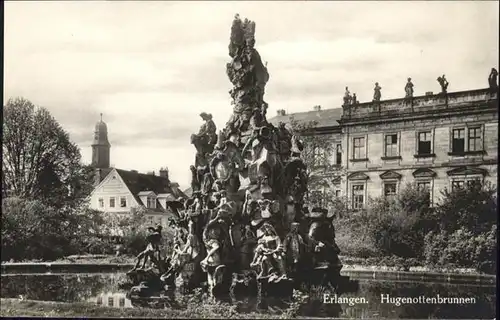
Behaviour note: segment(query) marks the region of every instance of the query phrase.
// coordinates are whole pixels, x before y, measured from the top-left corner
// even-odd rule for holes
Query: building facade
[[[313,134],[326,136],[334,146],[329,156],[330,163],[342,170],[342,175],[333,182],[336,189],[333,193],[338,196],[346,196],[352,209],[361,209],[366,207],[369,198],[392,197],[407,183],[416,183],[420,188],[428,190],[432,204],[438,202],[444,188],[451,189],[473,183],[484,183],[488,181],[495,185],[497,181],[498,119],[498,109],[497,90],[481,89],[436,95],[432,94],[403,99],[397,99],[345,105],[341,108],[322,110],[318,108],[311,112],[286,115],[282,110],[270,122],[275,123],[282,121],[289,122],[292,118],[298,121],[313,121],[318,122]]]

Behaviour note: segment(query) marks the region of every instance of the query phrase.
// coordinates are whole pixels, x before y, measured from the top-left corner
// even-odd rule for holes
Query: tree
[[[307,201],[311,204],[326,207],[330,209],[342,207],[345,207],[344,199],[337,199],[335,192],[335,185],[340,182],[345,172],[342,167],[332,162],[332,158],[336,151],[336,146],[333,141],[331,135],[319,134],[315,131],[317,125],[317,121],[299,122],[292,117],[289,124],[294,135],[298,136],[303,143],[304,147],[301,156],[307,167],[308,190]]]
[[[464,188],[458,188],[451,191],[445,188],[442,192],[442,200],[437,206],[435,212],[435,217],[439,222],[439,228],[448,232],[453,232],[463,227],[476,235],[490,230],[492,226],[497,223],[497,192],[496,187],[489,183],[483,184],[473,184]]]
[[[85,208],[81,210],[66,210],[56,209],[45,204],[38,200],[31,200],[14,197],[10,197],[2,200],[2,213],[1,217],[2,227],[1,231],[2,247],[2,260],[11,260],[36,259],[51,260],[78,253],[83,253],[89,243],[97,243],[102,233],[104,222],[99,212]]]
[[[70,141],[69,135],[54,118],[46,108],[36,106],[31,102],[23,98],[9,99],[3,110],[4,121],[3,128],[2,188],[4,196],[15,196],[28,199],[38,199],[46,204],[57,208],[78,206],[89,193],[92,186],[92,168],[81,165],[81,155],[78,146]]]
[[[394,199],[387,198],[383,196],[371,200],[367,214],[360,216],[361,223],[367,226],[366,233],[373,239],[375,247],[379,252],[385,255],[395,255],[399,257],[410,258],[423,258],[424,239],[426,235],[434,226],[431,219],[430,199],[427,191],[419,189],[417,185],[409,183],[403,188]]]

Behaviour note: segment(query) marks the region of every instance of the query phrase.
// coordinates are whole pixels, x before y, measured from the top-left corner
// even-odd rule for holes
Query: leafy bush
[[[496,238],[497,204],[496,189],[489,184],[452,191],[444,190],[441,202],[431,209],[428,196],[413,185],[407,185],[394,200],[379,198],[370,201],[367,211],[353,212],[335,221],[337,243],[343,255],[354,258],[363,258],[363,262],[389,266],[399,266],[405,269],[410,266],[420,265],[424,263],[428,266],[451,268],[464,267],[473,268],[485,272],[494,272],[496,268]]]
[[[37,200],[26,200],[18,198],[7,198],[2,200],[2,261],[13,259],[14,260],[39,259],[46,260],[54,260],[68,255],[80,253],[87,248],[88,244],[97,242],[100,236],[100,229],[103,222],[98,213],[92,210],[84,209],[58,209],[48,206]]]
[[[372,237],[375,248],[382,255],[393,255],[405,258],[419,258],[423,257],[423,247],[426,231],[433,227],[430,221],[430,205],[428,195],[424,192],[417,189],[415,185],[409,184],[399,193],[395,199],[378,198],[371,201],[370,205],[366,214],[359,216],[367,227],[367,233]]]
[[[342,218],[334,220],[336,235],[335,241],[341,250],[341,254],[351,257],[367,258],[379,255],[379,254],[374,245],[373,240],[368,234],[368,225],[364,223],[357,213],[352,213],[352,215]]]
[[[493,225],[489,231],[475,235],[470,231],[465,228],[460,228],[450,234],[444,230],[437,232],[432,232],[427,235],[425,241],[425,259],[427,264],[433,266],[443,266],[472,267],[484,272],[495,273],[497,253],[496,249],[497,233],[497,226]]]
[[[424,243],[425,260],[427,264],[434,266],[449,266],[472,267],[484,272],[494,272],[496,269],[497,205],[496,190],[489,184],[481,186],[473,186],[452,191],[444,190],[442,202],[436,207],[434,218],[436,222],[435,229],[426,235]]]
[[[137,255],[145,249],[146,245],[146,240],[147,232],[142,229],[137,230],[131,230],[125,233],[123,237],[123,243],[126,254]]]
[[[489,183],[479,186],[473,186],[466,188],[450,191],[446,189],[442,192],[443,195],[441,203],[436,207],[435,214],[435,219],[439,221],[437,229],[446,231],[451,233],[461,228],[465,228],[474,234],[478,234],[489,231],[492,225],[496,224],[497,220],[497,205],[496,188]]]
[[[29,200],[18,198],[5,198],[2,202],[2,261],[12,260],[42,260],[49,261],[76,254],[115,254],[117,247],[117,238],[121,238],[122,253],[130,255],[136,255],[146,248],[147,226],[143,211],[121,217],[109,215],[104,215],[100,212],[83,207],[79,208],[53,208],[37,200]],[[168,228],[166,229],[162,251],[169,247],[168,243],[171,239]]]

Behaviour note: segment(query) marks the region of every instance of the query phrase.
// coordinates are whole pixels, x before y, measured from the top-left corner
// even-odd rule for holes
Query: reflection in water
[[[320,295],[317,299],[303,303],[300,308],[300,314],[311,316],[329,316],[365,318],[493,318],[495,314],[496,299],[494,286],[473,286],[407,282],[373,281],[362,280],[359,285],[359,290],[355,293],[345,293],[339,297],[346,298],[364,298],[366,303],[358,303],[324,304]],[[8,298],[16,298],[22,295],[26,299],[73,302],[80,301],[86,301],[100,305],[121,308],[134,307],[130,300],[126,298],[127,288],[127,277],[123,274],[103,274],[69,275],[1,275],[1,297]],[[435,297],[439,294],[442,297],[474,298],[476,303],[468,304],[402,304],[398,306],[387,303],[381,303],[381,295],[388,295],[392,297]],[[239,312],[262,311],[259,307],[265,306],[266,312],[279,313],[280,309],[287,308],[286,304],[270,300],[260,302],[255,298],[234,302]]]

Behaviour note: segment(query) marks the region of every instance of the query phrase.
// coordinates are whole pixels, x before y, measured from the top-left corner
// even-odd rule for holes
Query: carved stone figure
[[[252,198],[252,194],[250,190],[247,189],[245,192],[245,200],[243,204],[241,215],[241,222],[244,224],[250,224],[251,221],[256,214],[259,209],[259,207],[257,201]]]
[[[137,256],[137,260],[136,264],[132,270],[135,270],[139,268],[141,261],[143,261],[142,268],[144,269],[148,260],[154,260],[158,261],[161,260],[160,251],[159,247],[161,242],[162,237],[161,233],[162,229],[162,225],[158,225],[156,228],[150,227],[147,229],[152,233],[146,237],[147,244],[146,249]],[[155,252],[158,255],[155,258]]]
[[[413,97],[413,93],[414,91],[413,86],[414,86],[411,80],[411,78],[408,78],[408,80],[405,86],[405,98],[407,98],[408,99]]]
[[[265,223],[262,227],[263,234],[258,241],[258,244],[255,250],[255,255],[251,265],[253,267],[259,266],[260,272],[257,278],[273,277],[268,280],[271,282],[286,277],[286,273],[283,248],[279,237],[271,224]]]
[[[189,216],[197,216],[201,214],[202,212],[203,206],[203,202],[201,196],[201,192],[199,191],[193,191],[192,197],[191,198],[186,200],[185,205],[185,214]]]
[[[357,100],[356,93],[353,93],[352,98],[351,104],[354,105],[358,104],[360,102]]]
[[[221,184],[222,188],[226,189],[230,192],[237,192],[240,183],[239,178],[239,173],[245,166],[244,160],[238,147],[238,136],[235,134],[230,134],[229,140],[222,142],[221,134],[219,137],[218,149],[210,164],[210,171],[212,176]]]
[[[295,222],[291,224],[290,231],[285,238],[283,244],[284,249],[286,253],[286,265],[288,268],[288,275],[292,274],[296,272],[300,259],[304,256],[305,250],[305,245],[304,241],[302,237],[299,233],[300,224]]]
[[[192,175],[191,180],[191,187],[193,191],[198,190],[200,190],[201,186],[198,176],[198,172],[195,166],[191,164],[190,169]]]
[[[191,135],[191,142],[195,147],[197,151],[195,162],[195,166],[198,168],[202,167],[207,166],[208,160],[206,159],[207,155],[211,154],[215,145],[217,141],[216,128],[215,124],[212,119],[212,115],[203,112],[199,115],[205,122],[200,128],[198,133]]]
[[[291,157],[300,157],[301,154],[304,148],[303,143],[299,138],[298,136],[294,135],[293,134],[291,141],[292,142]]]
[[[285,123],[281,122],[278,125],[278,135],[279,147],[278,145],[279,152],[281,159],[282,162],[286,161],[289,158],[292,146],[292,140],[291,142],[292,135],[288,129],[286,129]]]
[[[299,158],[295,158],[288,162],[285,167],[285,187],[287,191],[287,195],[292,196],[294,201],[301,201],[304,195],[307,190],[307,176],[306,167],[303,161]]]
[[[247,149],[251,149],[251,161],[248,167],[248,177],[252,186],[260,185],[262,192],[270,193],[277,192],[277,184],[280,171],[282,167],[281,161],[276,149],[275,142],[275,138],[270,127],[265,127],[255,130],[247,142],[243,150],[243,155]]]
[[[177,269],[175,271],[179,273],[179,279],[183,287],[189,288],[191,280],[196,268],[196,263],[199,262],[199,258],[201,250],[201,244],[195,232],[194,222],[191,219],[189,222],[189,232],[185,243],[183,248],[178,252],[176,265]]]
[[[254,209],[252,213],[253,215],[251,218],[251,225],[258,228],[257,231],[257,237],[259,238],[263,235],[263,231],[262,226],[266,223],[270,223],[271,218],[280,211],[280,206],[279,201],[275,200],[262,199],[258,199],[251,203]]]
[[[242,225],[243,230],[242,231],[242,235],[240,251],[240,269],[243,270],[249,269],[252,261],[254,249],[257,243],[257,238],[255,234],[251,229],[250,225]]]
[[[445,94],[447,93],[447,89],[449,84],[450,83],[446,80],[445,75],[441,75],[443,76],[437,78],[437,80],[441,87],[441,94]]]
[[[223,248],[224,244],[224,228],[221,214],[217,214],[215,218],[209,221],[203,233],[203,241],[207,250],[207,255],[204,260],[202,260],[200,264],[203,271],[207,273],[208,279],[209,291],[212,295],[215,287],[222,282],[224,269],[225,269]]]
[[[352,98],[348,89],[348,87],[346,87],[345,90],[345,94],[343,99],[344,101],[344,105],[346,106],[351,104],[352,100]]]
[[[494,68],[492,68],[490,74],[488,78],[489,87],[492,91],[496,91],[498,90],[498,86],[497,81],[498,73],[496,69]]]
[[[380,102],[381,98],[381,90],[382,88],[380,87],[378,82],[375,83],[375,84],[373,100],[375,102]]]
[[[200,128],[198,135],[199,136],[201,137],[205,137],[208,144],[210,145],[214,145],[217,141],[216,130],[216,126],[213,120],[212,119],[212,115],[204,112],[203,111],[200,115],[200,116],[205,122]]]
[[[310,249],[312,253],[313,263],[313,267],[319,267],[328,266],[328,267],[340,265],[340,262],[338,258],[340,251],[335,242],[335,233],[331,221],[326,217],[327,213],[327,209],[317,208],[313,208],[313,209],[309,216],[311,222],[308,235]]]
[[[184,204],[185,202],[183,198],[181,197],[178,198],[172,201],[166,201],[166,204],[169,209],[175,214],[177,220],[178,219],[182,219],[184,215],[183,208],[184,210]],[[174,220],[170,221],[173,222],[173,221]]]
[[[238,15],[236,15],[231,29],[231,34],[229,47],[229,51],[232,61],[226,65],[226,72],[231,82],[234,86],[230,93],[233,100],[233,114],[226,126],[227,129],[235,129],[243,132],[260,126],[265,120],[265,116],[267,105],[263,99],[266,84],[269,79],[267,68],[262,62],[260,55],[254,48],[255,42],[255,23],[246,19],[243,22]]]

